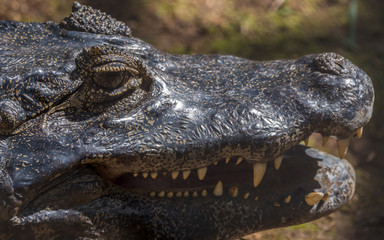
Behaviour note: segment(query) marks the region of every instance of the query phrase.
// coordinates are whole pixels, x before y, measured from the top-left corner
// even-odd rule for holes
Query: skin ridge
[[[371,118],[374,99],[372,82],[364,72],[348,60],[335,53],[324,53],[307,55],[297,59],[266,61],[254,61],[226,55],[173,55],[161,52],[150,45],[133,37],[128,26],[97,10],[75,3],[71,15],[59,23],[27,23],[0,21],[0,239],[7,239],[90,239],[235,239],[257,231],[303,223],[326,215],[340,208],[353,196],[355,184],[354,170],[347,161],[298,144],[315,132],[327,137],[334,136],[343,142],[353,136]],[[283,157],[283,163],[276,168],[276,158]]]

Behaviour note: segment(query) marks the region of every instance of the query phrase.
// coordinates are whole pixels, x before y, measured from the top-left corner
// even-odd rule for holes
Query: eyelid
[[[127,71],[134,75],[139,75],[140,72],[136,69],[127,65],[126,63],[118,62],[108,62],[110,63],[105,63],[101,65],[100,64],[92,69],[92,71],[96,73],[107,72],[114,72]]]

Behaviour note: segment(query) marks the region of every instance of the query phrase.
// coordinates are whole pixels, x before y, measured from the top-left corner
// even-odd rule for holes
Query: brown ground
[[[347,157],[355,167],[357,175],[357,186],[355,196],[349,205],[329,216],[307,224],[257,233],[246,239],[326,239],[347,240],[382,239],[384,234],[384,141],[384,127],[382,123],[384,119],[384,16],[382,12],[384,8],[384,0],[369,0],[359,1],[358,15],[356,27],[352,27],[356,32],[356,39],[350,36],[353,31],[349,30],[348,5],[355,0],[316,0],[312,1],[290,0],[261,0],[257,1],[245,0],[197,0],[193,1],[181,0],[144,0],[117,1],[85,0],[80,2],[85,3],[109,13],[116,18],[125,21],[132,29],[135,36],[153,44],[161,50],[177,53],[218,53],[231,54],[254,59],[290,58],[313,52],[335,51],[349,58],[367,72],[374,82],[376,94],[375,111],[373,119],[367,127],[361,140],[352,142]],[[59,21],[69,13],[72,0],[0,0],[0,19],[30,21],[43,21],[48,20]],[[331,142],[327,148],[335,153],[335,143]],[[313,139],[310,144],[317,145],[317,140]]]

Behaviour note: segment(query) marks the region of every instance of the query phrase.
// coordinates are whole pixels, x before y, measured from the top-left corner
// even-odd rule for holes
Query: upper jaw
[[[367,87],[357,98],[361,100],[350,103],[353,107],[348,108],[344,111],[332,111],[332,105],[338,102],[326,105],[327,109],[319,109],[321,114],[315,114],[306,108],[292,112],[289,116],[276,109],[269,115],[269,108],[277,108],[271,104],[267,108],[263,105],[254,107],[242,106],[232,109],[225,108],[207,109],[196,103],[191,103],[187,95],[182,96],[169,90],[167,97],[161,94],[159,98],[147,103],[142,109],[147,109],[147,112],[137,112],[127,117],[123,115],[118,120],[113,117],[101,119],[99,124],[103,123],[103,129],[98,130],[102,133],[108,125],[122,130],[125,126],[133,126],[142,124],[135,119],[151,119],[151,124],[147,124],[146,131],[135,133],[131,138],[129,133],[114,131],[116,138],[126,138],[129,148],[123,144],[114,146],[115,151],[121,158],[120,164],[125,167],[115,166],[122,171],[135,172],[147,172],[160,171],[164,169],[178,171],[195,169],[212,164],[220,159],[237,156],[241,156],[251,162],[267,162],[282,157],[284,153],[306,139],[314,132],[320,133],[325,137],[334,136],[339,140],[340,150],[340,158],[344,157],[350,138],[361,131],[361,127],[367,123],[372,114],[373,96],[373,90],[368,77],[355,80],[361,81],[361,85]],[[168,163],[160,164],[161,159],[168,159]],[[84,137],[88,139],[93,137],[85,133]],[[350,76],[341,76],[341,78],[350,78]],[[94,162],[91,157],[87,162]],[[265,107],[265,111],[256,111],[264,108]],[[163,84],[159,89],[164,88]],[[140,135],[140,139],[135,138]],[[121,175],[117,171],[116,175]],[[156,117],[152,116],[152,112]]]

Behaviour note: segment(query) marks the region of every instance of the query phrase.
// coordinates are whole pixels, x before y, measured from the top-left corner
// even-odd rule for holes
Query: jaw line
[[[276,170],[272,163],[268,163],[264,178],[257,187],[252,187],[252,173],[247,172],[251,177],[244,177],[242,182],[229,182],[225,172],[210,177],[209,174],[215,175],[208,169],[206,175],[207,181],[211,183],[204,186],[204,182],[198,180],[198,175],[196,171],[192,171],[186,180],[183,179],[181,171],[178,176],[174,181],[170,175],[163,176],[160,172],[154,180],[150,175],[131,177],[129,179],[137,182],[144,181],[141,185],[143,192],[137,194],[159,199],[159,201],[166,201],[167,197],[176,201],[185,201],[188,199],[211,199],[219,201],[226,199],[239,199],[249,201],[257,199],[258,202],[266,201],[283,202],[289,196],[293,196],[297,191],[301,191],[303,195],[301,201],[305,201],[305,195],[314,192],[318,192],[329,198],[336,192],[340,190],[338,186],[341,185],[349,191],[349,197],[353,195],[352,186],[344,186],[346,180],[354,179],[354,174],[353,169],[347,161],[302,145],[298,145],[295,150],[289,150],[284,156],[284,161],[279,170]],[[215,195],[213,191],[216,184],[220,180],[223,185],[223,194]],[[234,162],[230,162],[227,171],[237,167]],[[232,192],[233,186],[237,186],[238,193],[234,197]],[[131,190],[123,189],[124,191],[135,192],[131,184]],[[146,185],[153,187],[148,190],[144,190]],[[187,196],[183,195],[186,191],[190,191]],[[208,194],[202,192],[201,190],[208,191]],[[253,168],[249,163],[247,167]],[[166,177],[168,182],[163,182]],[[180,186],[178,191],[175,186]],[[195,187],[194,183],[200,184]],[[244,169],[241,174],[245,174]],[[339,175],[336,171],[340,171]],[[196,192],[194,196],[191,195]],[[176,194],[180,192],[178,196]]]

